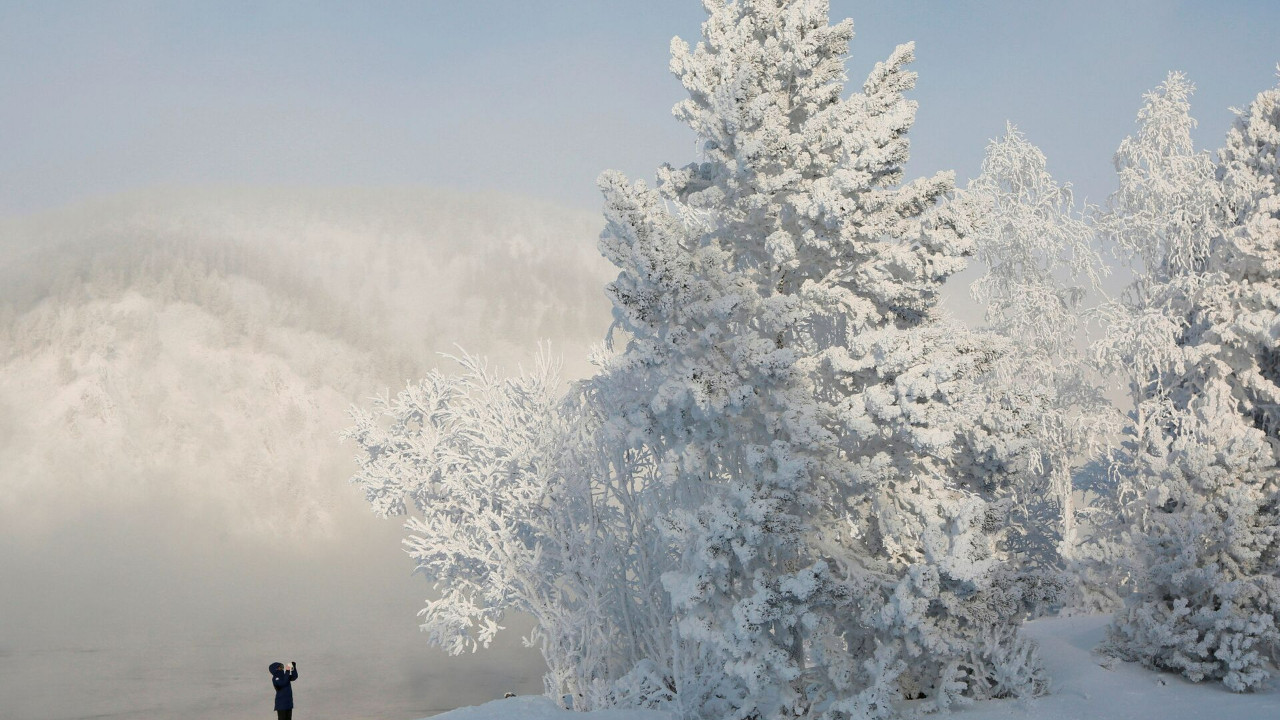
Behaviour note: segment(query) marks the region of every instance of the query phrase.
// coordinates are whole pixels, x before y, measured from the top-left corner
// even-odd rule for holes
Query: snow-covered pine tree
[[[982,465],[961,439],[987,402],[976,379],[1000,352],[991,341],[934,318],[938,290],[971,250],[967,214],[945,200],[954,187],[950,172],[902,184],[915,105],[902,96],[914,83],[912,45],[903,45],[875,68],[858,94],[842,99],[851,23],[829,24],[826,0],[708,0],[703,42],[695,48],[673,40],[671,65],[690,95],[674,111],[699,136],[702,158],[682,168],[661,167],[656,190],[609,172],[601,177],[608,223],[599,247],[621,272],[608,289],[626,345],[591,383],[593,395],[633,445],[656,458],[658,477],[686,509],[664,523],[676,546],[685,548],[679,567],[663,576],[677,615],[670,672],[682,716],[690,718],[886,717],[903,697],[928,697],[933,707],[944,708],[959,696],[1030,693],[1040,679],[1032,651],[1015,636],[1024,601],[1018,582],[992,551],[996,521],[980,494]]]
[[[1228,134],[1225,147],[1219,151],[1218,175],[1223,182],[1227,215],[1225,229],[1214,248],[1211,269],[1226,277],[1225,287],[1205,301],[1209,308],[1205,333],[1209,341],[1221,346],[1222,359],[1229,365],[1233,393],[1254,425],[1274,443],[1280,443],[1280,316],[1280,158],[1280,86],[1263,92],[1240,116]]]
[[[1268,657],[1280,643],[1280,468],[1277,464],[1275,359],[1280,291],[1280,204],[1277,165],[1280,131],[1280,88],[1262,93],[1236,123],[1220,156],[1214,184],[1204,188],[1202,164],[1183,176],[1180,197],[1195,199],[1192,213],[1172,202],[1165,208],[1166,218],[1146,221],[1151,228],[1175,228],[1184,233],[1183,253],[1164,251],[1165,264],[1148,274],[1147,296],[1164,314],[1161,342],[1145,398],[1155,407],[1147,441],[1132,456],[1135,484],[1142,492],[1129,516],[1142,542],[1136,592],[1116,616],[1108,634],[1108,647],[1120,656],[1181,672],[1192,680],[1219,679],[1235,692],[1258,688],[1268,677]]]
[[[976,257],[988,270],[970,289],[975,299],[986,304],[986,322],[992,330],[1013,341],[1014,352],[1005,359],[997,389],[1010,418],[1004,442],[1023,441],[1030,466],[1022,468],[1021,481],[1012,484],[1014,512],[1008,514],[1010,532],[1006,542],[1024,564],[1062,568],[1071,561],[1077,540],[1074,471],[1094,458],[1097,440],[1115,425],[1114,411],[1102,395],[1100,379],[1081,349],[1085,328],[1081,303],[1091,293],[1095,293],[1106,269],[1094,245],[1095,233],[1084,212],[1077,208],[1070,185],[1059,185],[1047,171],[1045,155],[1010,124],[1004,137],[989,144],[979,177],[969,183],[967,192],[982,211],[975,236]]]
[[[1235,692],[1259,688],[1269,676],[1269,656],[1279,639],[1276,620],[1280,619],[1280,578],[1277,574],[1277,537],[1280,527],[1274,506],[1277,486],[1276,458],[1265,436],[1241,415],[1239,402],[1225,378],[1211,372],[1188,407],[1180,410],[1158,484],[1148,502],[1154,507],[1140,538],[1143,563],[1136,590],[1109,626],[1106,648],[1122,657],[1154,667],[1177,671],[1194,681],[1217,678]]]

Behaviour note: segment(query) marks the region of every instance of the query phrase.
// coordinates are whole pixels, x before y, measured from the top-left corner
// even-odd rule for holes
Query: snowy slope
[[[1175,674],[1153,672],[1135,664],[1109,660],[1090,651],[1102,640],[1109,615],[1039,620],[1026,625],[1026,633],[1040,643],[1040,652],[1053,683],[1050,696],[1028,701],[993,701],[976,705],[956,713],[958,720],[991,720],[1015,718],[1033,718],[1040,720],[1274,720],[1280,717],[1280,693],[1274,688],[1264,692],[1251,694],[1233,694],[1218,684],[1194,684]]]
[[[1040,643],[1041,654],[1054,682],[1051,695],[1033,700],[989,701],[972,705],[951,714],[957,720],[1280,720],[1280,692],[1273,688],[1262,693],[1234,694],[1215,684],[1195,684],[1173,674],[1154,672],[1133,664],[1109,661],[1091,652],[1103,636],[1107,615],[1037,620],[1026,625],[1026,633]],[[434,720],[588,720],[586,716],[561,710],[542,697],[520,697],[459,709],[434,716]],[[666,720],[665,714],[642,711],[610,711],[590,713],[590,720]]]

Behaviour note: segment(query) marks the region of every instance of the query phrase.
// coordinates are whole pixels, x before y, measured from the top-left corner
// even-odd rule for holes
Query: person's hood
[[[284,670],[284,665],[280,662],[272,662],[269,667],[269,671],[273,676],[276,675],[282,674]]]

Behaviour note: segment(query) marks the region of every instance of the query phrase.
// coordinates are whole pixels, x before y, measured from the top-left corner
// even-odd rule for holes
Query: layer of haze
[[[540,661],[509,634],[494,652],[448,661],[416,635],[414,615],[428,589],[397,550],[398,522],[373,519],[346,480],[351,449],[337,442],[347,405],[420,376],[457,343],[512,367],[550,338],[572,377],[586,372],[586,347],[601,338],[609,317],[601,286],[610,273],[593,249],[600,223],[594,178],[606,167],[649,178],[658,163],[691,160],[693,139],[668,113],[683,92],[666,70],[670,36],[696,40],[703,13],[697,0],[514,2],[0,2],[0,368],[0,716],[19,718],[143,717],[242,718],[269,712],[268,661],[298,659],[300,716],[408,718],[517,691],[539,691]],[[963,181],[977,172],[985,142],[1012,120],[1046,151],[1054,174],[1097,202],[1113,187],[1110,156],[1132,125],[1141,94],[1178,68],[1198,83],[1199,144],[1216,147],[1237,107],[1274,82],[1280,2],[1088,1],[1074,3],[834,1],[832,17],[854,16],[858,34],[849,68],[853,87],[899,42],[917,40],[920,109],[908,177],[954,167]],[[969,273],[949,296],[955,310],[973,320],[963,292]]]
[[[593,180],[606,167],[649,178],[659,162],[684,163],[692,157],[692,137],[668,113],[683,91],[667,71],[669,40],[674,35],[696,41],[704,14],[698,0],[568,0],[550,3],[473,0],[465,2],[158,2],[154,0],[0,2],[0,214],[23,212],[134,187],[181,184],[435,185],[530,194],[594,212],[599,205]],[[1200,87],[1194,102],[1202,145],[1217,147],[1232,116],[1227,108],[1243,105],[1275,81],[1280,4],[1269,0],[1082,0],[1078,2],[834,0],[832,18],[854,17],[856,31],[849,74],[855,86],[899,42],[917,40],[920,116],[913,137],[914,172],[954,168],[962,179],[976,174],[984,144],[1012,120],[1048,152],[1052,171],[1097,201],[1112,187],[1110,156],[1131,127],[1142,93],[1160,83],[1169,70],[1184,70]]]
[[[409,718],[514,692],[540,691],[541,659],[518,644],[520,620],[494,651],[448,661],[416,632],[415,614],[431,590],[398,547],[400,522],[373,518],[356,490],[347,484],[354,449],[338,441],[347,408],[443,365],[455,342],[512,370],[547,337],[566,359],[566,376],[584,375],[589,346],[604,337],[609,311],[601,290],[609,272],[593,247],[601,222],[589,214],[501,196],[411,191],[221,191],[133,194],[0,224],[0,578],[0,717],[55,720],[87,717],[242,718],[270,709],[269,661],[300,662],[299,706],[311,718]]]

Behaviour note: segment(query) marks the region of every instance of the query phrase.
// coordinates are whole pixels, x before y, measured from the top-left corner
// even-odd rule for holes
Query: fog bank
[[[399,522],[375,519],[347,480],[354,450],[338,441],[348,407],[422,376],[458,345],[512,368],[548,339],[572,376],[585,374],[588,347],[605,336],[609,309],[601,289],[611,273],[594,249],[599,218],[514,198],[429,191],[220,191],[137,193],[0,224],[0,518],[7,542],[0,546],[0,658],[6,703],[43,717],[126,716],[239,717],[253,697],[270,693],[265,667],[273,659],[295,659],[312,673],[298,688],[312,718],[328,717],[314,701],[349,712],[401,706],[405,717],[501,695],[506,689],[539,690],[540,659],[512,633],[492,652],[449,662],[417,635],[415,614],[430,590],[398,548]],[[49,662],[76,668],[62,689],[25,679]],[[227,703],[216,703],[198,679],[210,672],[224,679]],[[190,681],[164,683],[168,663]]]

